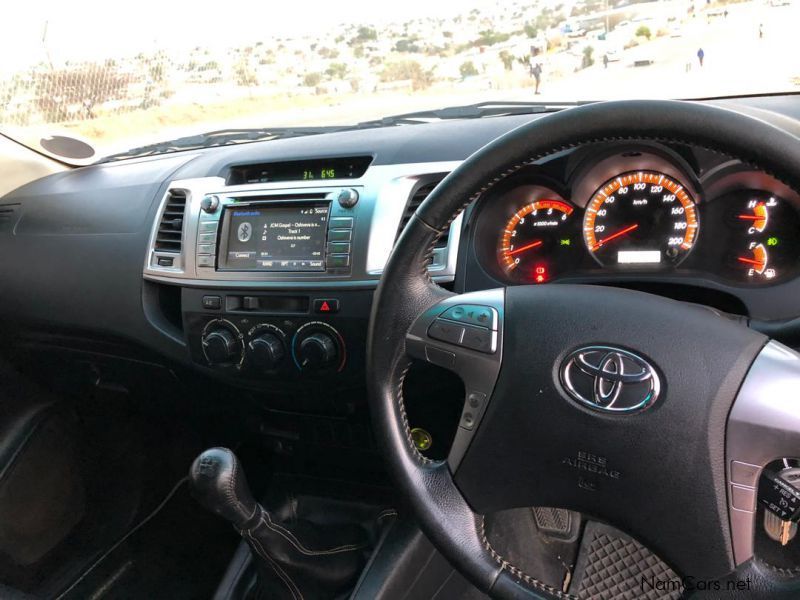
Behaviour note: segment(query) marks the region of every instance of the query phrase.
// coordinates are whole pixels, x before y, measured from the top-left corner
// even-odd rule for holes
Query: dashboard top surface
[[[364,256],[356,274],[370,277],[374,283],[380,275],[380,263],[369,265],[369,232],[374,219],[391,204],[391,235],[384,235],[377,256],[388,257],[403,209],[422,176],[447,173],[470,154],[505,133],[542,115],[521,115],[347,131],[179,153],[88,166],[37,180],[0,199],[1,205],[17,205],[15,227],[0,231],[0,277],[6,291],[1,302],[6,315],[96,330],[110,331],[153,345],[164,342],[163,332],[154,331],[142,309],[142,264],[163,199],[173,181],[200,182],[202,190],[224,190],[224,176],[232,165],[346,156],[372,156],[372,163],[362,179],[325,182],[327,187],[353,186],[363,191],[365,223],[356,222],[356,236],[362,236]],[[739,282],[705,280],[704,288],[737,297],[748,315],[764,320],[789,319],[800,316],[800,278],[795,276],[771,285],[744,286]],[[709,101],[714,104],[762,118],[797,135],[800,131],[800,96],[790,95]],[[454,283],[456,290],[480,289],[506,282],[487,271],[475,254],[471,221],[474,210],[465,213],[461,244],[455,243],[459,264]],[[309,188],[303,181],[268,185],[269,190]],[[639,276],[626,275],[608,283],[626,285]],[[584,208],[591,192],[579,201],[566,199]],[[277,281],[275,285],[291,290],[291,281]],[[700,213],[701,229],[707,229],[708,218]],[[706,202],[705,194],[697,194],[700,210]],[[659,284],[670,282],[672,275],[656,278]]]

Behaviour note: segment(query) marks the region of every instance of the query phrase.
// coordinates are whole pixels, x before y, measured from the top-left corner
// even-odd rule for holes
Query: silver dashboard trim
[[[413,187],[420,178],[433,174],[447,174],[459,165],[459,161],[371,166],[360,179],[299,182],[279,182],[226,186],[223,177],[207,177],[171,181],[161,201],[152,226],[143,271],[144,278],[154,281],[177,283],[182,285],[210,287],[342,287],[374,287],[391,253],[398,227]],[[200,267],[196,264],[196,246],[199,234],[200,204],[205,195],[258,195],[318,193],[329,193],[342,188],[353,188],[359,191],[360,199],[356,207],[332,216],[351,214],[356,218],[350,274],[338,275],[312,272],[278,273],[228,272]],[[165,254],[176,258],[174,268],[158,267],[157,260],[161,254],[153,249],[159,224],[170,190],[183,189],[187,194],[187,205],[184,221],[182,250],[180,254],[170,253]],[[462,219],[461,215],[452,223],[447,247],[437,249],[434,263],[429,270],[434,280],[441,283],[454,280],[459,247]]]
[[[746,510],[751,506],[755,508],[759,477],[763,467],[773,460],[786,457],[800,458],[800,354],[776,341],[770,341],[764,347],[754,361],[741,387],[728,418],[726,440],[726,472],[728,504],[734,558],[737,566],[753,557],[756,510]],[[744,508],[734,506],[734,490],[740,499],[744,493],[748,493],[748,505]]]

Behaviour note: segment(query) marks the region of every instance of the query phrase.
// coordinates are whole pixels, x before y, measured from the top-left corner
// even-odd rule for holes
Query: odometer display
[[[607,181],[595,192],[586,208],[583,224],[583,237],[589,252],[602,266],[628,265],[649,266],[662,266],[677,265],[688,253],[696,241],[699,224],[694,201],[682,184],[665,174],[653,171],[635,171],[619,175]]]

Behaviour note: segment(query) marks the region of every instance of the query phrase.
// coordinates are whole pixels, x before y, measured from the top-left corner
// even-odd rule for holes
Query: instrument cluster
[[[726,160],[700,168],[665,148],[648,146],[618,149],[603,156],[585,156],[554,169],[544,165],[530,165],[481,198],[475,217],[475,248],[478,261],[493,278],[506,283],[543,283],[554,280],[600,275],[681,275],[715,279],[734,284],[769,285],[797,275],[800,264],[800,195],[776,179],[734,160]]]

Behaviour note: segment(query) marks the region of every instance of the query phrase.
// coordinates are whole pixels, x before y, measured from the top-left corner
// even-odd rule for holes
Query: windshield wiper
[[[133,148],[128,150],[103,157],[98,163],[102,163],[127,158],[155,155],[169,152],[189,150],[251,142],[319,134],[342,130],[342,127],[330,126],[332,127],[301,127],[242,129],[228,129],[213,131]]]
[[[355,127],[360,128],[381,127],[429,122],[433,120],[466,119],[489,117],[547,113],[561,110],[565,108],[579,105],[589,102],[548,102],[510,101],[491,101],[467,105],[446,107],[437,109],[418,111],[390,116],[360,123]]]

